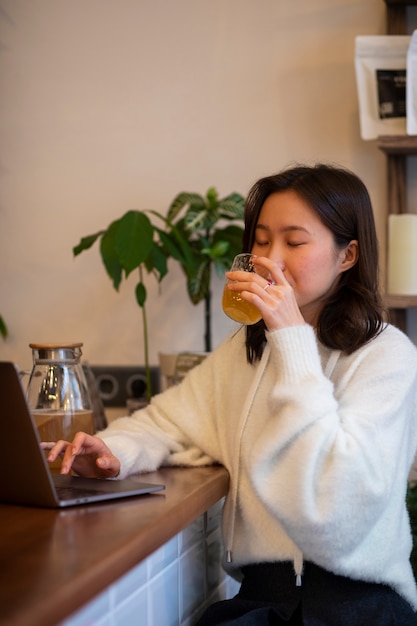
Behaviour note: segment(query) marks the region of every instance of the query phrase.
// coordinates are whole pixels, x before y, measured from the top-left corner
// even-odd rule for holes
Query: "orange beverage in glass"
[[[244,300],[238,292],[233,292],[228,289],[227,285],[230,281],[226,280],[223,293],[222,304],[223,310],[228,317],[241,324],[249,325],[257,323],[262,317],[260,312],[256,306]],[[255,272],[255,268],[253,262],[254,255],[247,253],[241,253],[235,257],[231,267],[231,271],[240,271]]]
[[[223,310],[228,317],[242,324],[249,325],[257,323],[261,318],[260,312],[256,306],[242,299],[239,293],[230,291],[226,284],[224,288],[222,303]]]

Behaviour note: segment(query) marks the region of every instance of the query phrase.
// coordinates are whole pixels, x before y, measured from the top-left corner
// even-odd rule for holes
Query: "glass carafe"
[[[72,441],[77,431],[83,431],[91,434],[95,433],[93,413],[86,380],[80,360],[82,353],[82,343],[58,344],[37,344],[31,343],[33,366],[27,388],[27,398],[42,441],[55,442],[61,439]],[[52,470],[60,467],[60,461],[52,465]]]

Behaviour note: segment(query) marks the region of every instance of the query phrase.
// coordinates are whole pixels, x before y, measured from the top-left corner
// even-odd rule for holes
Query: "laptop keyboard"
[[[67,487],[56,487],[56,491],[59,499],[62,500],[71,500],[76,499],[80,497],[92,497],[104,493],[98,489],[85,488],[79,487],[75,488]]]

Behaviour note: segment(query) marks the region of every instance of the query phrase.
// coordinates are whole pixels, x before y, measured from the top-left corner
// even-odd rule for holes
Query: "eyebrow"
[[[304,227],[296,225],[290,225],[281,229],[281,232],[301,231],[307,233],[307,234],[311,234],[309,230],[308,230]],[[256,229],[264,230],[265,231],[270,231],[271,229],[267,226],[259,223],[256,225]]]

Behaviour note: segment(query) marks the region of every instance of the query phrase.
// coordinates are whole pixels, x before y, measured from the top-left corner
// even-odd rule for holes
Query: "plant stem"
[[[211,293],[209,289],[205,297],[205,333],[204,337],[205,341],[205,351],[210,353],[212,349],[211,342]]]
[[[211,292],[210,288],[211,284],[212,262],[209,268],[209,278],[207,292],[205,298],[205,351],[210,353],[212,349],[211,334]],[[206,240],[210,242],[210,230],[211,229],[207,228],[205,234]]]
[[[151,376],[149,362],[149,356],[148,333],[147,318],[145,302],[142,307],[142,318],[143,330],[144,348],[145,370],[146,389],[146,393],[148,401],[150,401],[152,396],[151,380]],[[140,282],[143,283],[143,279],[142,266],[140,266],[139,269]]]

